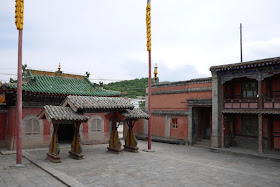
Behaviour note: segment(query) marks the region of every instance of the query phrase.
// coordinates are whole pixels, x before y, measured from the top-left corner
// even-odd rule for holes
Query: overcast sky
[[[50,0],[46,1],[40,0],[25,0],[23,39],[23,64],[27,64],[29,68],[50,71],[56,71],[60,62],[63,72],[85,75],[86,70],[91,73],[90,79],[95,82],[100,82],[96,79],[126,80],[148,76],[148,53],[146,49],[146,0]],[[239,24],[243,23],[243,61],[247,61],[280,56],[280,26],[279,22],[280,14],[280,0],[156,0],[152,0],[152,68],[157,62],[160,81],[179,81],[210,76],[209,66],[240,62],[239,29]],[[18,33],[14,21],[15,2],[11,0],[0,0],[0,80],[6,82],[11,77],[16,79],[17,67]]]

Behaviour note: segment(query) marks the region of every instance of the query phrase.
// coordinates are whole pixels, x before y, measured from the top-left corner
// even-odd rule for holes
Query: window
[[[257,97],[257,86],[256,82],[246,82],[242,83],[242,94],[243,98],[253,98]]]
[[[99,119],[93,119],[92,122],[91,127],[91,131],[94,132],[101,131],[102,130],[101,125],[101,120]]]
[[[89,134],[91,131],[91,133],[98,132],[104,132],[104,120],[101,116],[97,115],[92,115],[94,116],[91,116],[88,122],[89,127],[88,130]]]
[[[177,129],[178,127],[177,122],[177,118],[172,118],[172,125],[173,129]]]
[[[28,119],[25,123],[25,134],[28,135],[32,135],[39,134],[40,132],[39,120],[38,119],[30,118],[32,119]]]

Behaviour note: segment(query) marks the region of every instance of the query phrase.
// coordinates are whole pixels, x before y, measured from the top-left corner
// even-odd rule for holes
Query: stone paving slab
[[[280,186],[280,163],[268,160],[264,160],[210,152],[209,149],[181,145],[167,144],[152,142],[152,149],[156,152],[145,152],[142,150],[147,148],[147,142],[143,141],[139,141],[140,153],[123,152],[119,155],[107,153],[107,144],[84,146],[84,160],[73,160],[68,155],[69,148],[61,148],[61,159],[62,163],[53,163],[45,159],[46,157],[46,151],[42,150],[31,150],[27,152],[35,157],[37,164],[45,163],[56,172],[62,173],[81,184],[88,186]]]
[[[28,160],[23,157],[22,159],[22,163],[23,163],[25,167],[23,168],[12,168],[11,166],[15,165],[16,161],[16,154],[8,154],[4,155],[0,154],[0,186],[3,187],[7,187],[9,186],[14,187],[18,186],[29,187],[35,187],[40,186],[51,187],[55,186],[60,187],[67,186],[56,179],[51,175],[42,170]]]
[[[27,151],[23,151],[23,156],[31,162],[54,177],[55,178],[64,184],[68,186],[78,186],[82,187],[85,185],[83,185],[74,179],[57,170],[54,169],[47,164],[48,163],[42,162],[37,160],[37,158],[28,152]],[[47,180],[46,182],[52,186],[56,186],[57,185],[57,181],[55,180]]]

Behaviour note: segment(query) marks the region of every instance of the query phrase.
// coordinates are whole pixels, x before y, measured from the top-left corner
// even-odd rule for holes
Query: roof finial
[[[60,73],[61,68],[60,64],[59,62],[58,70]]]
[[[158,76],[157,78],[158,70],[157,72],[158,67],[156,62],[154,69],[154,82],[155,84],[158,80]]]

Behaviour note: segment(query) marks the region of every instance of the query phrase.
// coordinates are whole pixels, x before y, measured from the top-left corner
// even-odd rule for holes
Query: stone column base
[[[136,147],[124,145],[124,149],[123,150],[136,153],[139,153],[138,149],[140,148]]]
[[[109,152],[118,154],[122,152],[122,149],[113,148],[111,147],[107,147],[108,150],[107,151]]]
[[[78,160],[83,159],[84,154],[83,156],[83,154],[79,154],[71,151],[69,151],[69,156],[74,159]]]
[[[47,159],[51,161],[52,162],[56,163],[60,163],[62,161],[60,160],[61,158],[59,155],[55,155],[50,153],[47,153]]]

